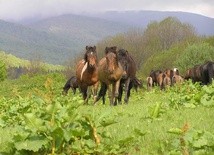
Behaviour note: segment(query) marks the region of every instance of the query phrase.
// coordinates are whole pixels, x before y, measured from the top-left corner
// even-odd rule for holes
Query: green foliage
[[[155,88],[149,92],[140,89],[139,92],[132,91],[129,104],[112,107],[108,105],[99,104],[92,106],[93,101],[89,98],[89,105],[83,105],[82,95],[79,93],[66,96],[61,95],[62,87],[66,81],[62,75],[56,74],[40,75],[30,77],[26,75],[17,80],[6,80],[1,83],[0,95],[0,137],[1,141],[0,146],[0,153],[3,154],[170,154],[175,153],[180,154],[185,150],[189,151],[194,154],[202,151],[208,153],[213,152],[213,106],[213,100],[214,84],[202,87],[198,84],[193,84],[189,81],[182,85],[173,87],[163,91]],[[185,123],[188,124],[181,128],[177,128]],[[186,145],[180,142],[180,138],[184,141]]]
[[[148,58],[144,63],[142,67],[143,68],[144,74],[148,76],[151,70],[159,69],[162,70],[168,69],[170,68],[177,67],[174,63],[182,54],[187,45],[185,43],[181,43],[172,47],[168,50],[163,51],[155,54]],[[179,69],[180,71],[180,68]]]
[[[5,80],[7,75],[6,71],[6,67],[4,63],[0,60],[0,81],[1,81]]]
[[[204,62],[209,61],[213,61],[214,59],[214,47],[209,45],[208,43],[203,43],[199,44],[194,44],[187,47],[179,58],[180,59],[176,59],[175,63],[180,69],[183,73],[186,69],[193,67],[194,65],[206,63]]]
[[[177,138],[173,139],[171,143],[173,149],[169,152],[173,153],[178,152],[176,153],[189,154],[208,154],[213,153],[214,149],[214,134],[211,133],[207,131],[192,129],[189,130],[187,125],[183,125],[185,126],[180,129],[181,128],[172,128],[168,130],[168,133],[177,135]]]
[[[171,17],[169,17],[159,22],[154,22],[148,25],[147,28],[144,33],[144,42],[146,50],[151,55],[152,55],[159,52],[164,50],[168,50],[172,45],[182,42],[186,42],[194,40],[196,36],[195,33],[194,29],[191,25],[184,23],[180,22],[177,18]]]

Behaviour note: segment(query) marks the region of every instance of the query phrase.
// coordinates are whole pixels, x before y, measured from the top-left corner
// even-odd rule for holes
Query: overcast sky
[[[46,17],[58,15],[70,13],[92,12],[109,11],[116,10],[120,11],[133,10],[143,10],[166,11],[177,11],[190,12],[199,14],[214,18],[214,0],[0,0],[0,19],[7,20],[21,20],[27,18],[38,17],[46,18]]]

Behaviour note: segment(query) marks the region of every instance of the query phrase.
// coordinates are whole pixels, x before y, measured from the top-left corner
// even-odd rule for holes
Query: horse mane
[[[114,46],[110,47],[106,47],[105,50],[105,55],[106,55],[110,52],[117,54],[117,46]]]

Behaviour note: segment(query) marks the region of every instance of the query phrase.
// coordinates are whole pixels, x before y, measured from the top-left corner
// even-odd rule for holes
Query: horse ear
[[[93,47],[95,52],[96,49],[96,46]]]
[[[113,46],[112,48],[111,46],[111,49],[116,51],[117,50],[117,46]]]
[[[128,51],[126,49],[126,54],[128,54]]]
[[[105,54],[109,53],[108,52],[108,49],[110,48],[106,47],[105,50]]]
[[[90,47],[86,46],[86,50],[90,49],[88,48]]]

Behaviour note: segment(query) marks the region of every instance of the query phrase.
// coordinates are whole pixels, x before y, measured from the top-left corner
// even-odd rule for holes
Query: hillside
[[[149,11],[124,11],[126,12],[110,11],[112,12],[98,13],[100,14],[92,13],[88,13],[84,15],[75,15],[71,14],[67,15],[63,15],[42,20],[36,19],[29,19],[30,21],[23,21],[21,23],[13,23],[0,20],[0,50],[2,50],[19,57],[30,60],[39,57],[45,62],[55,64],[62,64],[69,59],[74,58],[76,53],[83,51],[86,45],[91,45],[95,44],[106,37],[127,31],[131,28],[136,27],[146,28],[147,24],[154,20],[159,21],[169,16],[177,17],[182,22],[187,22],[191,24],[195,27],[199,35],[214,35],[214,19],[195,14],[182,12],[171,12]]]
[[[64,15],[57,17],[51,18],[34,23],[30,25],[22,25],[20,24],[7,22],[0,20],[0,49],[19,57],[27,59],[32,59],[36,56],[41,57],[43,61],[54,64],[62,64],[70,57],[74,57],[75,53],[82,51],[86,45],[94,44],[105,37],[113,35],[117,33],[124,32],[130,27],[123,24],[119,24],[116,22],[112,22],[105,20],[96,18],[79,16],[75,15]]]
[[[3,21],[0,21],[0,49],[6,51],[6,52],[22,58],[30,60],[30,59],[34,59],[36,57],[41,57],[43,61],[45,61],[51,63],[59,63],[59,62],[67,57],[71,48],[69,44],[65,44],[65,41],[62,40],[56,36],[52,34],[48,33],[44,31],[38,31],[28,27],[17,24],[7,22]],[[59,51],[64,53],[60,54]]]
[[[94,17],[97,17],[108,20],[115,21],[136,26],[141,26],[139,27],[145,28],[152,21],[160,21],[167,17],[171,16],[174,17],[178,18],[181,22],[186,22],[192,25],[196,28],[196,32],[200,35],[206,35],[211,36],[209,35],[214,35],[214,19],[204,16],[197,14],[184,12],[180,12],[160,11],[125,11],[121,12],[117,11],[108,11],[110,12],[100,13],[95,13],[87,14]]]

